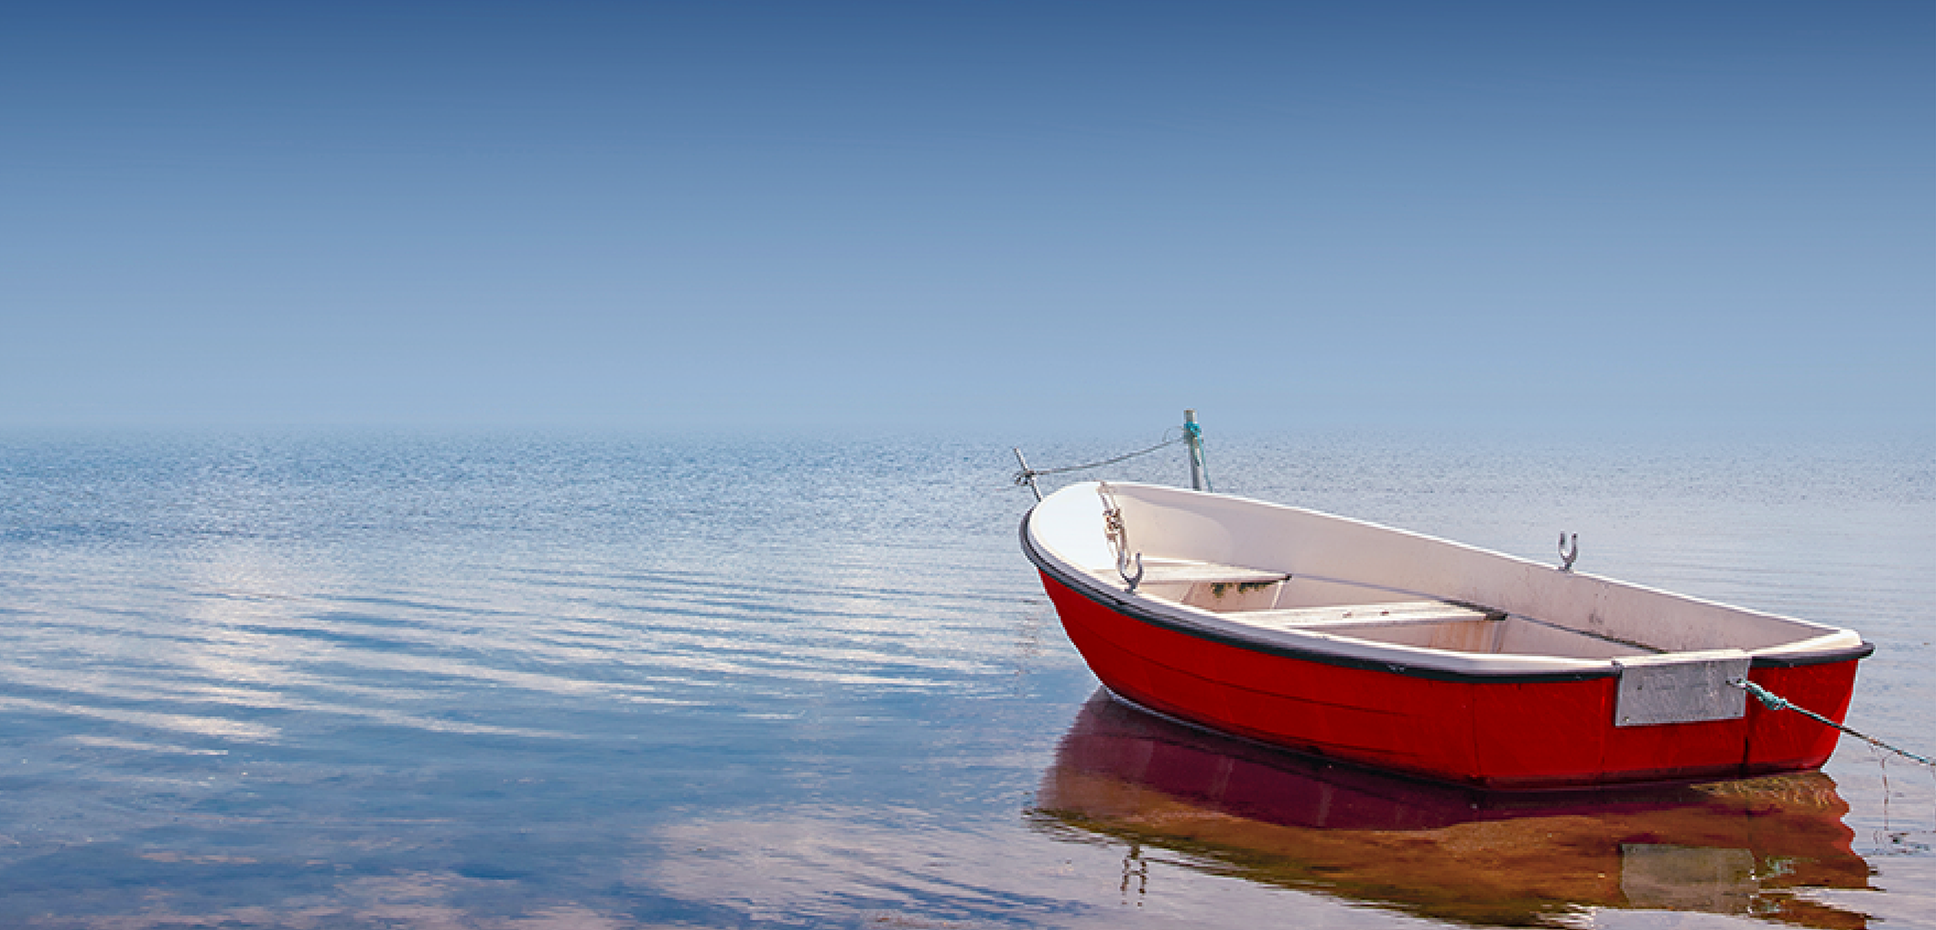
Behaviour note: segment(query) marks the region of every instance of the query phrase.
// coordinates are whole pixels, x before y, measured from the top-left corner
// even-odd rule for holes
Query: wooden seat
[[[1281,609],[1238,611],[1222,614],[1223,618],[1261,627],[1309,629],[1313,628],[1487,620],[1501,618],[1503,614],[1446,602],[1429,600],[1419,601]]]
[[[1194,560],[1160,559],[1144,559],[1143,566],[1145,573],[1142,584],[1226,584],[1259,585],[1281,582],[1291,578],[1291,573]]]

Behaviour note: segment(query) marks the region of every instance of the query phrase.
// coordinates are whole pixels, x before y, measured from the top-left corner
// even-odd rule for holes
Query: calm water
[[[1499,804],[1333,769],[1172,728],[1107,703],[1062,634],[1014,538],[1028,495],[1010,485],[1007,447],[967,443],[285,436],[0,438],[0,925],[47,927],[952,927],[1565,925],[1599,927],[1936,926],[1936,776],[1848,740],[1823,774],[1552,805]],[[1581,569],[1861,629],[1880,649],[1863,667],[1851,723],[1925,753],[1936,751],[1936,445],[1626,447],[1231,438],[1211,446],[1218,489],[1361,516],[1546,560],[1561,529],[1581,534]],[[1131,443],[1031,445],[1037,465],[1093,458]],[[1106,474],[1177,483],[1183,458],[1163,453]]]

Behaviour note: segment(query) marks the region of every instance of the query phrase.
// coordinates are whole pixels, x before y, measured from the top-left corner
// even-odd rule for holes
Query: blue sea
[[[1936,927],[1936,772],[1848,737],[1823,773],[1552,804],[1495,803],[1223,741],[1111,705],[1065,638],[1015,537],[1031,495],[1013,484],[1010,440],[313,432],[0,435],[0,926],[51,928],[321,928],[1562,926],[1567,927]],[[1632,442],[1370,435],[1218,436],[1208,448],[1216,490],[1343,513],[1547,561],[1560,532],[1579,533],[1579,570],[1857,629],[1878,647],[1859,675],[1851,726],[1926,755],[1936,743],[1936,442]],[[1036,467],[1092,460],[1149,443],[1144,436],[1021,442]],[[1175,447],[1092,474],[1185,485],[1187,461]]]

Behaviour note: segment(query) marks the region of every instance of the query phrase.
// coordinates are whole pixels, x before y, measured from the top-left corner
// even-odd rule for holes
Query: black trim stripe
[[[1790,655],[1757,656],[1752,659],[1750,668],[1789,668],[1832,663],[1867,658],[1875,652],[1876,646],[1864,640],[1859,646],[1837,651],[1814,653],[1802,653]]]

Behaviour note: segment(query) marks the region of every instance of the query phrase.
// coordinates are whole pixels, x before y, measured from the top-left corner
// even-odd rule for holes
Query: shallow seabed
[[[0,438],[0,925],[36,927],[964,927],[1561,925],[1575,927],[1936,926],[1936,775],[1847,739],[1823,774],[1536,804],[1495,802],[1267,752],[1168,725],[1101,700],[1016,546],[1016,524],[1029,502],[1000,443],[280,434]],[[1879,649],[1862,667],[1851,724],[1925,753],[1935,751],[1936,444],[1541,444],[1338,438],[1213,438],[1211,465],[1220,490],[1340,512],[1545,560],[1560,530],[1581,534],[1580,570],[1860,629]],[[1179,483],[1184,461],[1169,449],[1103,475]],[[1102,457],[1109,444],[1041,443],[1026,449],[1038,466]]]

